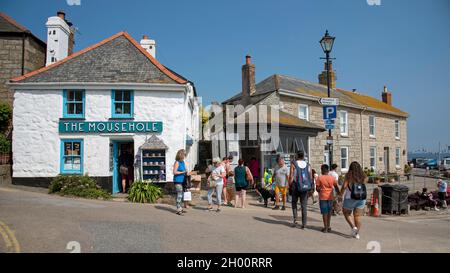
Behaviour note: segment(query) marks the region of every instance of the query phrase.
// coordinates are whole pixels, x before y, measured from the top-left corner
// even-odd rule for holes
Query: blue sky
[[[282,0],[278,1],[258,0],[192,0],[188,1],[148,0],[111,1],[103,0],[80,0],[81,5],[69,6],[66,0],[0,0],[0,10],[5,12],[45,41],[45,24],[47,17],[54,15],[57,10],[63,9],[80,32],[76,37],[76,51],[98,42],[124,29],[139,41],[144,33],[157,41],[157,60],[194,82],[204,102],[222,101],[238,92],[241,87],[241,67],[247,53],[253,56],[252,60],[256,65],[256,80],[260,81],[273,74],[278,73],[316,82],[318,73],[323,69],[322,51],[318,42],[327,28],[337,39],[332,53],[338,78],[337,86],[349,90],[356,88],[360,92],[379,98],[384,84],[392,91],[394,105],[409,113],[408,132],[409,151],[421,148],[437,150],[439,140],[443,146],[450,145],[450,89],[448,83],[450,79],[450,0],[381,0],[381,6],[369,6],[366,0]]]

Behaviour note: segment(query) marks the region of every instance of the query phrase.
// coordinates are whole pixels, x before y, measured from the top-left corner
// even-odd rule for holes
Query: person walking
[[[334,193],[335,199],[334,197],[333,204],[332,215],[335,216],[340,214],[341,210],[341,203],[338,196],[339,196],[339,191],[335,191]],[[339,186],[339,175],[337,172],[338,165],[333,163],[331,166],[331,171],[330,169],[329,175],[333,176],[336,181],[338,184]]]
[[[294,228],[297,224],[297,220],[298,216],[297,207],[298,199],[300,199],[302,215],[302,222],[301,229],[305,229],[307,224],[307,208],[308,196],[309,192],[314,189],[311,166],[305,161],[305,156],[303,151],[299,151],[297,154],[297,158],[292,162],[290,171],[289,180],[289,185],[291,189],[292,193],[292,200],[293,222]]]
[[[229,171],[227,174],[227,179],[226,188],[228,200],[228,206],[233,206],[232,201],[235,200],[235,193],[234,195],[235,189],[235,184],[234,173],[233,171]]]
[[[367,178],[361,166],[358,162],[354,161],[350,165],[349,169],[347,173],[342,187],[340,191],[340,196],[344,196],[343,207],[343,211],[345,219],[351,228],[351,236],[357,239],[360,239],[360,234],[362,223],[361,218],[363,214],[366,203],[367,193],[366,187],[365,185]],[[353,221],[351,216],[353,212]]]
[[[254,183],[254,179],[250,170],[248,167],[244,166],[244,160],[240,159],[239,158],[238,165],[234,170],[235,180],[236,195],[235,196],[235,208],[237,208],[239,204],[240,201],[241,205],[241,208],[245,208],[246,200],[246,190],[249,185]]]
[[[323,217],[324,229],[323,227],[322,232],[326,233],[331,231],[331,218],[333,205],[334,195],[333,189],[339,192],[338,184],[334,177],[329,174],[329,165],[325,164],[321,166],[321,175],[317,178],[316,183],[316,188],[319,195],[319,204],[321,213]]]
[[[184,160],[186,156],[186,153],[184,149],[182,149],[177,152],[174,165],[173,167],[174,181],[177,196],[176,199],[176,204],[177,214],[180,215],[187,212],[182,208],[183,196],[184,192],[183,188],[183,184],[189,173],[186,162]]]
[[[272,179],[275,183],[275,205],[274,210],[278,210],[279,208],[279,195],[281,192],[283,205],[282,204],[281,210],[285,210],[286,208],[286,197],[288,189],[289,170],[287,167],[283,158],[279,156],[277,159],[277,164],[279,164],[275,167],[274,172]]]
[[[447,204],[446,200],[447,196],[447,182],[441,179],[439,179],[437,184],[438,188],[438,197],[440,201],[442,209],[443,208],[447,208]]]
[[[209,182],[209,189],[207,194],[208,206],[208,210],[211,211],[213,210],[213,203],[212,196],[215,191],[216,193],[217,203],[217,207],[216,212],[220,212],[221,211],[220,207],[221,207],[222,200],[221,200],[223,190],[224,180],[225,175],[226,177],[225,169],[220,159],[221,158],[214,158],[213,161],[213,168],[210,177],[208,178]]]

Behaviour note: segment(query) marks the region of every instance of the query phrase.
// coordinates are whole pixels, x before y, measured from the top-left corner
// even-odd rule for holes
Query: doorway
[[[123,192],[122,179],[125,179],[125,193],[134,181],[134,163],[135,159],[134,154],[134,142],[127,140],[112,140],[113,156],[113,188],[112,190],[113,194]],[[127,169],[127,174],[121,173],[121,166],[125,166]]]
[[[390,170],[389,168],[390,164],[389,159],[389,147],[384,147],[384,157],[385,173],[388,174],[389,174]]]

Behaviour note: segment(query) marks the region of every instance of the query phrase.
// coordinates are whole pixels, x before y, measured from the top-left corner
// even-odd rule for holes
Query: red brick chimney
[[[392,105],[392,93],[388,91],[387,87],[385,85],[384,88],[382,95],[382,101],[387,104],[390,105]]]
[[[336,79],[337,81],[336,72],[333,70],[332,65],[332,61],[330,61],[329,69],[330,77],[330,88],[334,89],[335,87],[336,89]],[[318,77],[319,81],[319,84],[327,86],[327,64],[325,61],[324,67],[324,71],[321,72]]]
[[[251,56],[247,55],[246,58],[246,62],[242,67],[242,96],[245,97],[249,97],[255,93],[256,92],[255,77],[255,65],[251,63]]]

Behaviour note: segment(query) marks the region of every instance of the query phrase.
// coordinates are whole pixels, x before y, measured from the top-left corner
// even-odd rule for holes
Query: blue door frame
[[[119,150],[119,145],[123,143],[134,143],[134,141],[132,140],[110,140],[113,145],[113,175],[112,188],[112,192],[113,194],[121,192],[119,187],[121,182],[119,182],[120,175],[119,172],[119,165],[118,167],[119,161],[119,153],[118,148]]]

